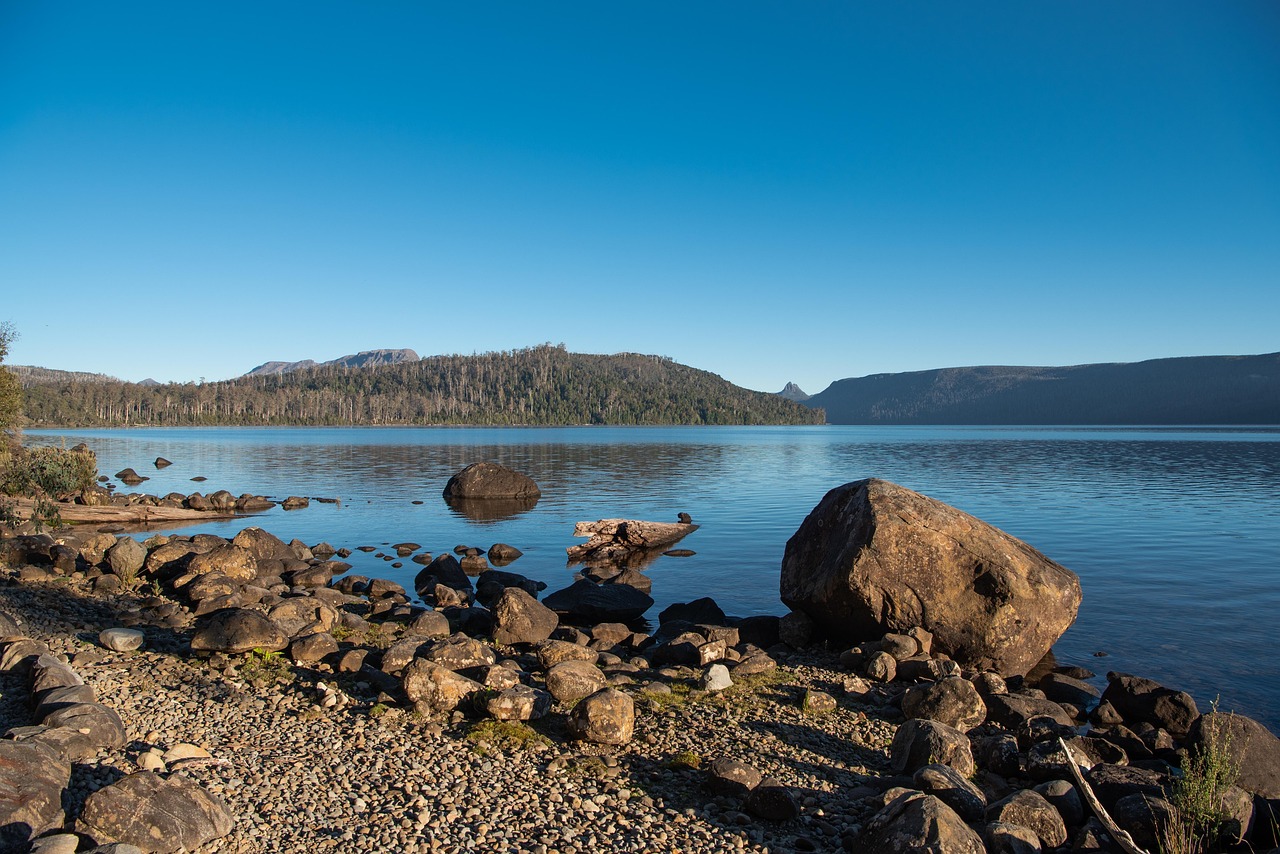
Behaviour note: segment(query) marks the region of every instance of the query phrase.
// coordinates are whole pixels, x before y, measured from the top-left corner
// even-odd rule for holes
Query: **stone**
[[[493,640],[502,645],[525,644],[534,644],[548,639],[560,621],[555,612],[538,601],[524,590],[517,587],[507,587],[492,608],[494,620]]]
[[[1239,772],[1235,785],[1247,792],[1268,799],[1280,799],[1280,740],[1259,722],[1244,716],[1213,711],[1202,716],[1190,729],[1187,744],[1194,750],[1202,750],[1207,741],[1223,745]]]
[[[715,625],[723,625],[726,619],[725,613],[711,597],[704,597],[687,603],[675,603],[662,610],[659,615],[659,624],[682,620],[691,623],[703,623]]]
[[[797,818],[800,814],[800,806],[795,796],[789,788],[776,778],[766,777],[748,793],[743,805],[745,811],[757,817],[768,821],[779,822],[787,821]]]
[[[986,823],[983,829],[982,836],[988,854],[1039,854],[1043,851],[1038,835],[1031,829],[1020,825],[997,821]]]
[[[105,558],[107,551],[117,543],[117,536],[107,533],[96,533],[86,538],[80,545],[80,556],[90,567],[101,563]]]
[[[473,585],[456,558],[450,554],[442,554],[432,560],[414,577],[414,589],[423,600],[430,601],[437,599],[437,586],[443,586],[463,595],[468,600],[473,592]]]
[[[308,596],[298,596],[285,599],[272,607],[266,616],[289,638],[296,638],[306,634],[331,631],[339,622],[338,612],[330,605],[318,599]]]
[[[242,608],[228,608],[200,618],[191,640],[191,650],[198,652],[219,652],[235,654],[246,653],[256,649],[275,651],[284,650],[288,644],[288,638],[280,627],[259,611]]]
[[[806,613],[794,610],[780,618],[778,625],[779,641],[797,650],[806,648],[813,641],[815,633],[815,621]]]
[[[1193,698],[1187,693],[1166,688],[1152,680],[1121,673],[1107,673],[1108,685],[1102,696],[1102,701],[1111,704],[1129,724],[1141,721],[1166,729],[1175,736],[1184,737],[1200,714]]]
[[[487,552],[488,559],[494,566],[504,566],[513,562],[524,554],[521,550],[513,546],[503,543],[494,543]]]
[[[448,637],[432,642],[418,654],[427,660],[456,671],[495,664],[497,660],[496,653],[487,644],[461,633],[456,633]]]
[[[75,748],[65,755],[73,761],[88,759],[96,755],[99,749],[121,747],[125,742],[125,728],[120,716],[112,709],[99,703],[77,703],[59,707],[45,715],[38,723],[51,729],[64,728],[81,736],[75,740]]]
[[[1076,678],[1060,673],[1047,673],[1038,684],[1039,689],[1044,692],[1047,699],[1060,703],[1069,703],[1079,708],[1088,708],[1097,703],[1102,692],[1096,687]]]
[[[37,698],[51,689],[85,684],[83,680],[77,672],[69,665],[51,654],[40,654],[31,665],[31,688],[33,695]]]
[[[594,665],[585,661],[570,660],[553,665],[546,673],[546,689],[558,702],[571,703],[594,693],[607,685],[607,680],[603,672]]]
[[[296,662],[308,664],[318,662],[330,655],[337,653],[339,649],[338,643],[332,635],[327,632],[316,632],[295,638],[289,645],[289,657]]]
[[[806,688],[802,695],[801,707],[804,712],[812,714],[823,714],[835,711],[837,707],[836,699],[826,692],[810,688]]]
[[[972,682],[958,676],[943,679],[937,682],[911,686],[902,698],[902,711],[907,718],[925,718],[943,723],[964,732],[974,729],[986,719],[987,707]]]
[[[733,682],[728,669],[724,664],[711,664],[703,673],[699,685],[702,690],[713,693],[723,691],[732,686]]]
[[[62,827],[65,819],[62,803],[63,790],[70,784],[71,763],[46,745],[32,742],[3,740],[0,744],[0,850],[25,851],[30,840],[46,831]]]
[[[1098,764],[1089,769],[1085,774],[1085,778],[1104,807],[1111,809],[1121,798],[1134,794],[1141,794],[1156,798],[1165,798],[1169,791],[1171,782],[1168,776],[1151,770],[1130,766],[1123,766],[1107,764]]]
[[[219,572],[236,582],[247,583],[254,580],[258,573],[258,561],[250,550],[231,544],[227,544],[213,549],[203,554],[192,557],[188,565],[188,571],[197,574],[212,572]]]
[[[897,674],[897,663],[893,656],[886,652],[880,651],[872,654],[866,661],[864,668],[865,675],[872,680],[880,682],[892,682]]]
[[[147,551],[143,546],[132,538],[127,536],[121,538],[105,552],[105,559],[113,574],[122,578],[134,577],[140,572],[144,565],[147,557]]]
[[[1035,786],[1034,790],[1054,806],[1068,827],[1078,827],[1083,824],[1086,815],[1082,798],[1074,785],[1063,778],[1045,782]]]
[[[1139,793],[1134,793],[1118,799],[1109,809],[1110,816],[1122,830],[1126,831],[1137,845],[1149,851],[1162,851],[1161,839],[1163,827],[1176,826],[1173,808],[1168,801],[1160,797]]]
[[[304,509],[309,507],[310,502],[308,498],[299,496],[288,496],[280,505],[283,510],[290,511],[298,509]]]
[[[418,708],[428,712],[451,712],[457,709],[465,702],[469,702],[484,689],[482,685],[434,662],[418,659],[409,664],[405,669],[402,684],[406,697]]]
[[[1055,848],[1065,843],[1068,837],[1064,821],[1056,808],[1037,792],[1028,789],[1017,792],[988,807],[986,818],[990,821],[1004,822],[1030,828],[1036,833],[1044,847]]]
[[[548,669],[561,662],[573,660],[589,662],[594,664],[598,659],[599,653],[592,649],[569,641],[549,639],[536,645],[535,652],[539,662],[543,668]]]
[[[452,633],[447,618],[443,613],[433,610],[425,610],[415,615],[405,626],[405,634],[409,635],[432,638],[446,637]]]
[[[16,637],[4,643],[0,655],[0,672],[21,674],[29,673],[33,665],[40,656],[49,654],[50,650],[44,643],[26,637]]]
[[[732,668],[732,675],[736,678],[742,678],[771,672],[777,669],[777,662],[765,652],[758,652],[741,658]]]
[[[479,462],[467,466],[449,479],[443,491],[445,500],[462,499],[474,500],[511,499],[537,499],[541,494],[538,485],[529,477],[497,463],[489,462]]]
[[[744,796],[761,782],[763,776],[757,769],[741,761],[724,757],[713,760],[707,767],[706,785],[713,793],[734,796]]]
[[[486,710],[494,719],[510,721],[525,721],[538,719],[544,717],[550,709],[552,699],[550,694],[524,685],[517,685],[500,691],[496,696],[490,697],[486,702]]]
[[[921,791],[939,798],[950,807],[968,823],[980,821],[984,817],[987,806],[986,797],[980,789],[954,769],[946,765],[932,764],[918,769],[913,776],[913,782]]]
[[[633,736],[635,718],[634,703],[629,696],[613,688],[605,688],[582,699],[570,712],[567,723],[567,734],[572,738],[600,744],[619,745],[628,743]]]
[[[99,643],[105,648],[118,652],[126,652],[138,650],[143,646],[145,639],[144,633],[138,630],[120,627],[116,627],[102,630],[98,635]]]
[[[232,539],[231,544],[250,552],[256,560],[261,561],[273,559],[284,559],[294,556],[288,545],[276,536],[258,527],[250,527],[242,530]]]
[[[926,765],[939,764],[951,767],[964,777],[970,777],[976,771],[970,742],[965,734],[949,726],[935,721],[920,719],[910,719],[899,727],[891,743],[890,754],[893,770],[898,773],[913,773]]]
[[[916,639],[907,634],[887,633],[880,639],[880,650],[893,656],[897,663],[920,654],[920,645]]]
[[[1049,700],[1012,694],[990,695],[985,698],[988,719],[997,723],[1009,730],[1016,730],[1032,718],[1042,716],[1048,717],[1062,726],[1074,728],[1074,721],[1059,704]]]
[[[100,844],[118,842],[134,845],[148,852],[173,852],[181,849],[194,850],[229,833],[232,827],[232,819],[222,802],[194,781],[180,775],[163,778],[152,772],[139,771],[99,790],[90,795],[76,824],[77,831],[87,834]]]
[[[96,703],[98,699],[96,692],[91,686],[83,684],[76,684],[54,688],[41,692],[39,696],[33,699],[34,705],[32,716],[37,721],[41,720],[52,712],[67,706],[83,703]]]
[[[873,852],[877,854],[918,854],[925,851],[931,854],[987,854],[980,836],[965,824],[957,813],[938,798],[922,793],[909,791],[893,799],[867,822],[851,850]]]
[[[552,610],[571,619],[577,619],[593,622],[628,622],[639,618],[655,603],[651,597],[628,585],[618,584],[599,585],[584,579],[545,597],[542,603]]]
[[[869,479],[834,488],[819,503],[788,542],[784,554],[780,585],[783,602],[794,611],[806,612],[824,635],[841,644],[919,627],[933,634],[933,645],[964,667],[1018,676],[1032,669],[1074,620],[1082,597],[1078,576],[1026,544],[973,517],[943,503],[883,480]]]

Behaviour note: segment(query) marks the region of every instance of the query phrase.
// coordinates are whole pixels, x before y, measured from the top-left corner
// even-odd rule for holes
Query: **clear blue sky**
[[[332,3],[58,3],[0,0],[0,316],[20,331],[9,362],[167,381],[230,378],[268,360],[330,359],[365,349],[411,347],[423,355],[508,349],[550,341],[581,352],[635,351],[669,356],[751,388],[773,391],[792,379],[813,394],[840,377],[968,364],[1060,364],[1280,350],[1280,2],[954,2]]]

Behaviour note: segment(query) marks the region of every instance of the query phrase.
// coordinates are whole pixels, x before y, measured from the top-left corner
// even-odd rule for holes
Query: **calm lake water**
[[[101,473],[110,475],[129,465],[151,479],[137,489],[156,494],[195,491],[338,497],[342,503],[176,530],[230,535],[253,523],[283,538],[351,547],[413,541],[436,554],[466,544],[512,543],[526,554],[508,569],[546,582],[550,592],[574,580],[564,558],[576,521],[615,517],[671,521],[684,510],[702,527],[679,545],[697,552],[693,558],[660,558],[646,570],[654,579],[652,619],[666,605],[710,594],[730,614],[784,613],[778,594],[779,567],[786,541],[828,489],[869,476],[885,478],[954,505],[1032,544],[1080,575],[1085,598],[1077,621],[1055,648],[1059,661],[1144,675],[1193,693],[1203,707],[1220,695],[1222,708],[1253,716],[1280,731],[1280,658],[1273,654],[1280,586],[1280,428],[1023,428],[826,426],[769,428],[347,428],[246,428],[28,431],[29,443],[87,443],[97,451]],[[447,479],[468,463],[494,460],[533,476],[544,492],[535,508],[508,518],[477,522],[450,509],[440,497]],[[415,563],[398,570],[369,554],[353,553],[353,572],[395,579],[411,590]],[[160,471],[151,464],[158,455],[175,463]]]

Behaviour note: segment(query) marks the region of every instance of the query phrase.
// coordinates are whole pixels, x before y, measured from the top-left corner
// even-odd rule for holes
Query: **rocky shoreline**
[[[413,543],[398,544],[423,567],[414,584],[422,606],[395,583],[349,575],[332,546],[283,541],[254,527],[229,540],[209,535],[136,539],[87,530],[0,542],[0,610],[13,620],[0,634],[0,756],[0,810],[35,803],[18,752],[40,768],[64,762],[68,770],[40,819],[10,812],[0,822],[3,850],[53,852],[107,850],[284,851],[773,851],[1124,851],[1089,812],[1057,739],[1064,739],[1109,815],[1151,852],[1182,766],[1211,732],[1231,732],[1240,777],[1224,802],[1230,815],[1220,849],[1265,850],[1277,845],[1268,815],[1280,800],[1280,740],[1244,717],[1200,713],[1189,696],[1125,674],[1112,674],[1101,698],[1081,667],[1050,667],[1011,677],[964,666],[934,647],[932,633],[916,625],[850,646],[823,640],[806,617],[732,619],[706,599],[666,609],[652,633],[636,632],[611,611],[616,599],[546,608],[533,581],[496,568],[497,545],[432,556]],[[605,584],[593,589],[630,596],[629,584]]]

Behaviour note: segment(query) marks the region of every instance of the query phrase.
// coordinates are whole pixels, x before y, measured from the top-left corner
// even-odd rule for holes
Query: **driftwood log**
[[[577,523],[574,533],[575,537],[590,537],[586,543],[568,547],[567,553],[570,560],[587,562],[624,560],[637,553],[653,552],[670,546],[697,529],[698,525],[687,523],[670,523],[617,519],[607,519],[593,522],[583,521]]]
[[[118,524],[145,525],[153,523],[193,523],[236,518],[240,514],[146,505],[109,506],[91,506],[58,501],[55,505],[63,522],[69,524]],[[10,499],[21,519],[29,519],[34,509],[34,501],[26,498]]]

